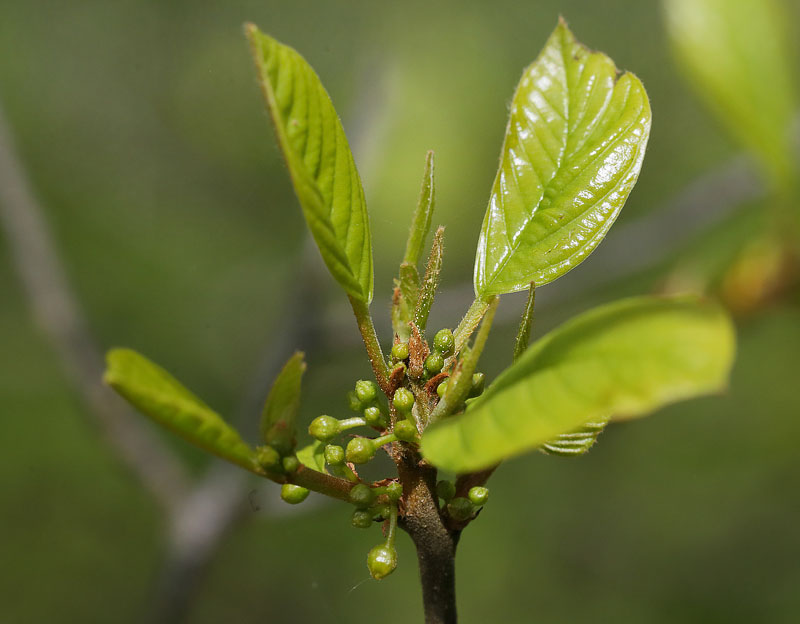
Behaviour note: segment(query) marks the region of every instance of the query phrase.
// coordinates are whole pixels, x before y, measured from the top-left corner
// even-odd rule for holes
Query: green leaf
[[[306,369],[303,352],[295,352],[282,369],[274,382],[263,407],[260,427],[262,438],[266,444],[273,446],[283,455],[290,453],[294,446],[295,438],[295,423],[299,408],[302,377]]]
[[[535,305],[535,283],[531,283],[528,297],[525,308],[523,312],[515,341],[513,356],[513,362],[516,362],[526,350],[528,346],[533,321]]]
[[[587,423],[642,416],[672,402],[725,389],[734,354],[735,338],[730,318],[718,305],[693,297],[640,297],[626,300],[597,308],[574,319],[537,341],[476,400],[463,415],[446,420],[426,430],[422,440],[422,450],[425,457],[438,467],[459,472],[482,469],[509,457],[551,442],[559,435],[576,431]]]
[[[665,0],[664,4],[669,35],[681,66],[698,92],[735,138],[758,155],[767,169],[779,183],[786,182],[792,175],[793,161],[789,131],[797,106],[797,71],[790,63],[791,57],[786,28],[792,21],[775,0]]]
[[[371,302],[373,290],[373,273],[370,229],[363,189],[343,128],[329,97],[313,69],[295,50],[262,33],[253,24],[247,24],[246,29],[268,109],[273,121],[278,142],[287,164],[294,187],[310,230],[331,273],[350,296],[366,303]]]
[[[303,465],[316,471],[325,473],[325,466],[324,451],[325,443],[317,440],[297,451],[296,455],[298,459]]]
[[[425,274],[418,295],[414,312],[414,323],[421,332],[425,331],[429,314],[439,285],[443,256],[443,243],[444,227],[440,226],[435,233],[429,256]]]
[[[260,473],[255,460],[255,453],[241,438],[238,432],[228,425],[222,418],[164,370],[141,355],[129,349],[113,349],[107,353],[107,367],[104,377],[104,381],[141,412],[196,446],[256,473]]]
[[[435,203],[434,166],[434,151],[428,151],[426,155],[426,161],[423,181],[417,206],[412,221],[403,262],[411,265],[416,268],[423,251],[425,240],[429,232]]]
[[[561,20],[537,60],[525,70],[513,98],[498,171],[493,186],[479,240],[474,273],[475,291],[479,298],[526,289],[533,280],[538,287],[555,280],[583,261],[599,244],[618,215],[638,177],[651,125],[650,105],[642,83],[632,73],[619,74],[612,60],[600,52],[592,52],[579,43]]]

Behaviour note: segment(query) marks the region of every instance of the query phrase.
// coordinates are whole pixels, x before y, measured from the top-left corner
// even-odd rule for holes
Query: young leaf
[[[302,377],[306,369],[303,352],[295,352],[282,369],[274,382],[263,407],[260,427],[262,438],[265,443],[273,446],[284,455],[290,453],[294,446],[295,432],[295,421],[299,408]]]
[[[561,20],[537,60],[525,70],[513,99],[498,172],[493,187],[479,240],[474,273],[474,287],[478,298],[526,289],[533,280],[538,287],[557,279],[584,260],[602,240],[625,202],[638,177],[650,129],[651,116],[648,98],[639,79],[629,73],[619,74],[612,60],[599,52],[592,52],[579,43]]]
[[[420,331],[424,332],[427,325],[428,316],[434,300],[439,283],[443,256],[443,241],[444,227],[440,226],[435,233],[430,253],[426,270],[418,296],[414,313],[414,322]]]
[[[318,440],[315,441],[299,450],[296,453],[297,458],[303,465],[316,471],[326,473],[325,466],[324,451],[325,443]]]
[[[513,356],[513,360],[515,363],[528,347],[534,314],[535,302],[535,283],[530,284],[529,293],[520,323],[515,341]]]
[[[786,27],[791,21],[776,0],[665,0],[664,5],[668,30],[677,58],[698,92],[735,137],[760,157],[766,168],[779,183],[784,182],[791,176],[793,160],[789,130],[797,108],[797,70],[792,67]]]
[[[428,151],[426,155],[426,163],[419,200],[412,221],[403,262],[416,267],[423,251],[425,240],[430,229],[435,203],[434,170],[434,151]]]
[[[141,412],[196,446],[256,473],[260,473],[255,460],[255,453],[223,419],[164,370],[141,355],[129,349],[113,349],[107,353],[107,367],[104,377],[104,381]]]
[[[368,304],[372,300],[373,276],[371,238],[363,188],[343,128],[330,99],[313,69],[295,50],[262,33],[253,24],[247,24],[246,29],[268,109],[273,121],[278,142],[287,164],[294,187],[310,230],[331,273],[349,295]]]
[[[641,297],[606,305],[577,317],[533,344],[464,414],[442,422],[426,430],[422,440],[423,455],[438,467],[458,472],[478,470],[551,441],[561,434],[573,432],[587,423],[642,416],[675,401],[722,390],[726,385],[734,355],[735,339],[732,325],[726,313],[717,305],[692,297],[659,298]]]

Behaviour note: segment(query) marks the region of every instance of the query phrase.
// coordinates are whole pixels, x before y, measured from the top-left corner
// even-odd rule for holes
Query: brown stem
[[[399,477],[404,486],[404,513],[399,524],[410,536],[416,547],[423,593],[423,601],[426,624],[455,624],[457,620],[455,592],[455,555],[460,531],[448,529],[440,512],[436,492],[436,469],[420,461],[420,457],[409,448],[403,448],[397,458]]]

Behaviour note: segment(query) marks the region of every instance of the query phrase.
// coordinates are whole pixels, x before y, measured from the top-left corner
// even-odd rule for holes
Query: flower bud
[[[442,329],[435,334],[433,345],[434,350],[440,352],[442,356],[447,357],[453,355],[455,345],[455,341],[453,333],[450,329]]]
[[[281,498],[286,502],[290,504],[298,504],[304,501],[309,496],[309,490],[300,486],[292,484],[283,484],[281,490]]]
[[[336,437],[340,431],[340,423],[336,418],[326,415],[321,415],[312,421],[308,429],[310,435],[320,441],[327,442]]]
[[[413,407],[415,400],[413,393],[406,388],[401,387],[396,390],[393,397],[393,406],[402,414],[406,414],[410,412]]]
[[[371,439],[358,437],[351,439],[348,443],[345,454],[347,461],[356,464],[363,464],[369,462],[374,456],[377,450],[374,443]]]
[[[393,547],[386,544],[380,544],[369,551],[367,562],[368,568],[372,577],[377,580],[381,580],[393,572],[397,565],[397,555],[396,551]]]

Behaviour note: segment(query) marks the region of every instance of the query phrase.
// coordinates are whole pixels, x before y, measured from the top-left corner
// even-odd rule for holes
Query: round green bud
[[[453,333],[450,329],[442,329],[435,334],[433,345],[434,350],[440,352],[444,357],[448,357],[453,354],[455,346],[455,341]]]
[[[427,375],[432,376],[438,374],[442,369],[444,365],[444,359],[441,353],[437,351],[434,351],[429,354],[424,363],[424,368]]]
[[[386,425],[386,418],[378,406],[370,406],[363,411],[364,418],[368,426],[384,428]]]
[[[367,405],[374,401],[377,397],[378,391],[377,385],[373,381],[363,380],[358,380],[355,385],[355,393],[358,399],[361,401],[362,405]]]
[[[281,456],[272,446],[262,446],[257,449],[257,461],[259,465],[268,470],[276,469],[281,466]]]
[[[389,518],[391,514],[391,506],[387,503],[382,503],[375,506],[370,509],[373,515],[373,518],[377,520],[384,520]]]
[[[389,499],[393,501],[397,501],[402,497],[403,491],[403,487],[401,483],[397,481],[393,481],[386,485],[386,493]]]
[[[484,373],[473,373],[471,388],[469,394],[469,398],[473,398],[479,396],[483,393],[485,386],[485,377]]]
[[[294,456],[287,456],[282,459],[282,465],[284,470],[288,473],[293,473],[297,471],[300,465],[299,460]]]
[[[333,466],[338,466],[344,464],[345,458],[345,452],[343,447],[338,445],[332,445],[328,444],[324,449],[324,458],[326,463]]]
[[[372,577],[377,580],[381,580],[393,572],[397,565],[397,554],[394,548],[386,544],[382,544],[375,547],[368,552],[367,565]]]
[[[351,521],[353,527],[363,529],[370,528],[373,522],[373,517],[371,513],[367,511],[359,509],[356,509],[353,513]]]
[[[314,419],[309,426],[308,431],[310,435],[318,440],[325,442],[332,440],[340,431],[340,423],[336,418],[326,415],[321,415]]]
[[[354,438],[349,441],[345,452],[346,460],[355,464],[363,464],[369,462],[374,456],[377,450],[374,443],[371,439],[359,437],[360,438]]]
[[[296,485],[287,483],[282,485],[281,492],[281,498],[286,502],[290,504],[298,504],[304,501],[309,496],[309,490],[303,487]]]
[[[391,356],[394,361],[401,361],[406,360],[409,356],[409,350],[408,343],[400,342],[401,343],[394,344],[391,350]]]
[[[471,501],[463,497],[456,497],[451,499],[447,506],[447,510],[450,517],[457,521],[466,521],[472,516],[474,509]]]
[[[446,392],[448,381],[449,380],[445,379],[438,385],[436,391],[437,391],[437,395],[441,398],[443,398]]]
[[[471,502],[476,506],[480,506],[484,505],[487,501],[489,496],[489,492],[488,488],[480,486],[475,486],[470,489],[468,493],[468,497]]]
[[[410,420],[406,419],[402,420],[398,420],[394,426],[393,432],[398,439],[407,442],[416,442],[418,434],[416,427]]]
[[[448,480],[441,480],[437,483],[436,490],[439,497],[446,501],[450,501],[455,495],[456,490],[454,483]]]
[[[396,390],[393,399],[393,404],[397,411],[403,414],[406,414],[410,412],[414,404],[415,400],[413,393],[408,389],[401,387]]]
[[[368,486],[364,484],[356,484],[351,489],[348,496],[350,502],[360,508],[367,508],[372,504],[376,496],[375,492]]]
[[[356,412],[360,412],[364,407],[354,391],[350,390],[347,394],[347,398],[348,406],[351,410]]]

